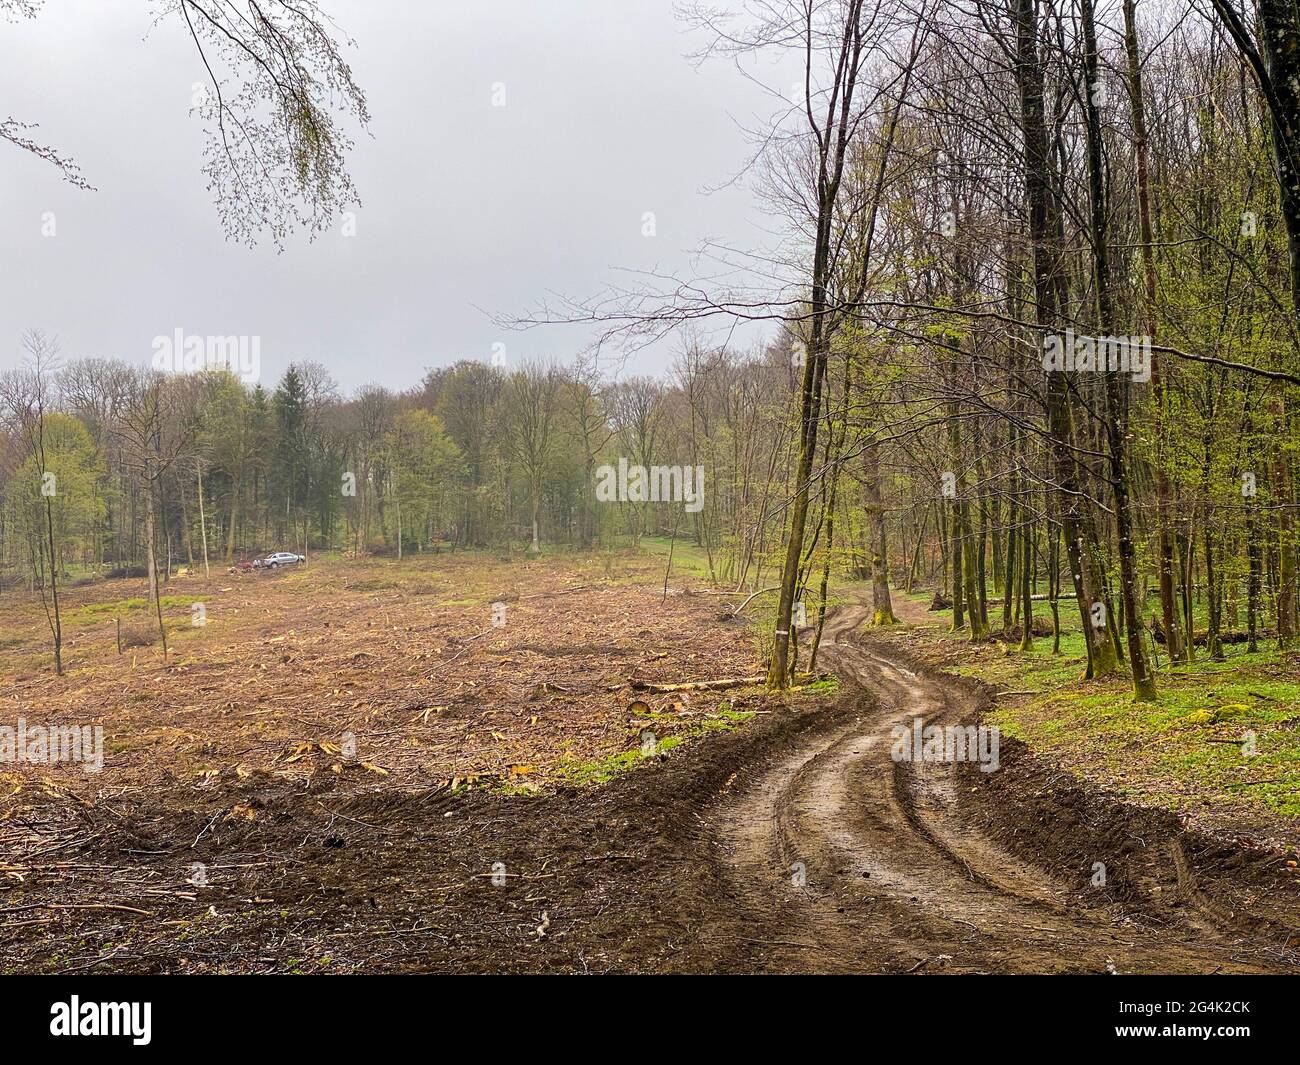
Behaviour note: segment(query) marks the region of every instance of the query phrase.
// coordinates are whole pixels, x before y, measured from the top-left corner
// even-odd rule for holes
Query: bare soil
[[[0,785],[29,786],[43,778],[92,801],[100,794],[127,798],[168,783],[201,785],[260,772],[287,779],[309,778],[325,767],[367,786],[384,776],[389,787],[418,790],[444,782],[509,781],[520,788],[573,775],[629,748],[646,721],[633,720],[624,691],[630,678],[660,681],[713,679],[756,670],[752,641],[742,625],[718,623],[724,600],[693,593],[692,582],[674,579],[671,596],[652,584],[663,568],[649,559],[621,558],[611,576],[597,559],[502,563],[480,555],[454,554],[404,561],[322,562],[280,571],[173,578],[164,591],[170,655],[164,660],[159,642],[116,650],[116,614],[130,634],[156,637],[156,621],[144,606],[148,586],[144,580],[111,580],[75,588],[64,598],[67,677],[53,675],[44,618],[36,604],[13,594],[0,600],[0,630],[23,642],[0,650],[0,723],[104,725],[107,752],[103,772],[89,778],[76,767],[24,774],[0,772]],[[719,698],[645,696],[660,741],[716,721]],[[340,750],[346,735],[355,739],[356,758],[344,760]],[[492,603],[504,604],[504,625],[494,626]],[[203,626],[192,625],[195,605],[203,606]]]
[[[1298,971],[1300,888],[1293,855],[1217,842],[1188,831],[1170,814],[1124,806],[1041,763],[1018,743],[1003,744],[1000,770],[986,773],[973,763],[896,762],[891,756],[891,729],[920,717],[928,726],[977,721],[987,697],[977,685],[944,675],[912,659],[887,637],[854,634],[867,612],[857,607],[836,617],[829,661],[850,683],[844,697],[859,709],[852,720],[832,725],[768,766],[736,800],[720,807],[718,829],[734,880],[748,892],[751,910],[781,913],[783,934],[749,964],[764,971],[839,972],[1253,973]],[[806,884],[778,872],[797,868],[801,862]],[[1104,865],[1104,885],[1093,880]]]
[[[987,699],[978,686],[933,672],[886,638],[857,630],[867,613],[851,606],[832,619],[825,652],[843,685],[835,698],[735,696],[756,715],[741,728],[694,729],[720,698],[661,698],[662,711],[691,721],[696,738],[596,787],[571,787],[559,760],[512,750],[477,764],[494,786],[452,786],[458,764],[481,749],[466,741],[425,772],[385,751],[374,763],[389,775],[340,764],[310,731],[295,740],[315,744],[293,762],[293,729],[258,744],[213,776],[174,773],[161,747],[131,764],[162,762],[93,792],[65,778],[32,781],[6,799],[0,831],[0,969],[10,971],[216,972],[1147,972],[1299,972],[1300,887],[1289,855],[1192,834],[1167,814],[1123,806],[1040,763],[1020,745],[1003,741],[998,773],[967,765],[894,762],[889,727],[920,715],[930,724],[976,720]],[[525,690],[555,662],[583,662],[553,682],[574,689],[584,677],[595,705],[608,706],[605,750],[628,751],[637,741],[626,689],[593,690],[659,667],[658,679],[686,680],[749,666],[744,633],[719,618],[719,601],[701,595],[658,598],[645,586],[605,587],[624,621],[605,630],[544,618],[540,631],[485,635],[473,644],[407,639],[398,621],[365,646],[378,660],[357,664],[350,700],[334,697],[326,722],[335,730],[359,690],[393,716],[360,717],[376,731],[423,729],[423,709],[399,709],[415,685],[467,686],[467,671],[500,669],[492,689],[484,672],[458,713],[474,734],[509,718],[526,736]],[[345,621],[353,632],[412,598],[405,591],[362,612],[332,610],[305,641],[306,618],[294,622],[294,655],[339,655],[320,629]],[[672,660],[646,659],[654,643],[638,633],[661,624],[665,647],[682,625],[696,626]],[[266,718],[318,710],[286,684]],[[546,785],[526,795],[507,767],[526,756]],[[400,655],[440,649],[413,680]],[[583,582],[554,568],[531,575],[529,592],[550,580]],[[491,646],[506,651],[509,667],[487,666]],[[1106,884],[1094,887],[1095,863],[1106,864]],[[523,653],[509,638],[548,649]],[[458,641],[480,631],[461,622]]]

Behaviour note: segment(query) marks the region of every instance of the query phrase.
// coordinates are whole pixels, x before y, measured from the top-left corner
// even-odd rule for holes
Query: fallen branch
[[[633,690],[660,694],[692,690],[719,690],[743,686],[762,685],[766,683],[766,676],[738,677],[704,681],[673,683],[659,683],[636,679],[632,679],[629,684]],[[829,678],[830,674],[802,674],[795,677],[796,681],[808,683]]]
[[[40,909],[69,909],[108,910],[128,912],[148,917],[156,916],[153,912],[144,910],[129,906],[114,904],[73,904],[39,903],[9,908],[0,911],[5,914],[22,912]]]
[[[564,595],[572,594],[600,587],[594,584],[585,584],[579,586],[552,591],[521,595],[514,593],[497,597],[497,601],[506,602],[542,598],[552,598]]]
[[[633,679],[629,686],[634,690],[655,693],[667,693],[691,690],[719,690],[742,686],[764,684],[766,677],[740,677],[715,680],[666,684]]]
[[[779,587],[775,587],[757,591],[748,596],[741,604],[732,611],[732,616],[735,617],[739,616],[752,600],[758,596],[772,592],[779,591]]]
[[[467,645],[493,632],[496,626],[492,626],[473,636],[465,638],[461,642]],[[444,667],[451,662],[455,661],[469,649],[467,646],[463,646],[456,654],[447,659],[441,664],[440,668]],[[441,670],[435,670],[425,676],[427,680]]]

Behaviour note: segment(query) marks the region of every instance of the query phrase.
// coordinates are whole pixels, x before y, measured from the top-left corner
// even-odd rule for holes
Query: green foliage
[[[61,570],[73,559],[90,551],[95,531],[107,511],[103,485],[105,472],[94,443],[86,427],[77,418],[61,413],[46,414],[42,426],[44,464],[37,453],[29,454],[7,482],[3,498],[7,529],[13,534],[4,538],[10,561],[31,566],[34,572],[44,572],[49,560],[47,519],[53,517],[54,543]]]
[[[394,529],[400,517],[404,539],[420,544],[427,543],[440,524],[442,516],[450,506],[455,487],[466,472],[466,466],[459,450],[439,418],[423,410],[408,410],[398,415],[384,442],[396,500],[400,508],[389,516]]]
[[[1089,775],[1113,785],[1130,798],[1185,810],[1210,805],[1263,806],[1283,816],[1300,816],[1300,677],[1289,672],[1289,657],[1274,650],[1249,653],[1234,649],[1225,663],[1202,658],[1191,665],[1160,673],[1160,695],[1157,703],[1136,703],[1126,677],[1082,684],[1087,652],[1081,634],[1072,630],[1062,634],[1060,656],[1050,654],[1051,639],[1038,639],[1031,652],[985,655],[947,669],[983,680],[998,689],[1030,694],[1022,701],[1005,702],[987,718],[1005,734],[1024,741],[1039,753],[1074,767],[1088,767]],[[943,612],[936,612],[933,634],[945,642],[964,642],[964,635],[944,632]],[[1253,734],[1256,754],[1244,754],[1242,744]]]
[[[133,617],[137,618],[151,614],[153,609],[148,600],[142,597],[132,597],[123,599],[89,604],[66,613],[66,619],[69,624],[89,624],[121,616],[125,620]],[[160,600],[163,611],[188,607],[196,602],[204,601],[206,596],[194,594],[163,595]]]

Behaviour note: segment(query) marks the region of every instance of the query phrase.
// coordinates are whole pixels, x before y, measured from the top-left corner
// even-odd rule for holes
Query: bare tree
[[[566,378],[564,393],[566,412],[581,446],[584,476],[579,541],[583,547],[590,547],[596,531],[594,512],[594,487],[597,456],[613,436],[602,394],[600,377],[593,359],[579,355]]]
[[[365,129],[369,119],[366,100],[342,54],[349,41],[314,0],[160,0],[153,26],[180,25],[193,41],[208,85],[194,107],[208,127],[204,169],[227,237],[251,245],[265,232],[278,247],[297,227],[317,235],[343,207],[359,202],[344,161],[353,144],[338,120],[347,115]],[[87,190],[93,189],[70,158],[30,137],[31,125],[10,117],[0,120],[0,138],[54,165],[68,182]],[[0,0],[0,13],[23,19],[36,16],[40,6],[35,0]]]
[[[0,398],[6,419],[20,437],[40,476],[40,484],[31,486],[32,492],[39,492],[45,527],[43,542],[32,554],[34,577],[51,633],[56,674],[63,675],[63,638],[59,594],[61,555],[56,543],[54,502],[58,489],[57,479],[49,467],[46,445],[46,420],[54,399],[54,376],[58,367],[58,343],[38,330],[31,330],[22,337],[28,365],[0,376]]]
[[[176,379],[157,372],[140,370],[114,429],[122,444],[124,461],[144,495],[144,535],[147,563],[150,602],[154,605],[164,657],[169,653],[162,613],[157,548],[157,519],[161,508],[163,478],[183,453],[193,437],[198,425],[185,401],[193,398],[193,390],[178,388]]]
[[[540,554],[540,516],[543,485],[552,461],[556,441],[555,432],[563,379],[555,367],[538,363],[526,363],[507,377],[505,389],[504,435],[507,449],[523,474],[527,485],[531,523],[530,554]]]

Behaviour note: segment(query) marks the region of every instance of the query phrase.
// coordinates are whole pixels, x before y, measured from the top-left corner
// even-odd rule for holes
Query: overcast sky
[[[771,112],[773,101],[723,61],[696,68],[686,57],[701,42],[674,19],[671,0],[320,0],[357,44],[347,53],[372,113],[371,137],[358,136],[351,167],[362,201],[355,238],[336,227],[310,243],[296,236],[281,255],[268,243],[253,251],[225,240],[201,171],[204,139],[200,121],[189,114],[193,86],[204,74],[184,25],[169,21],[150,32],[150,0],[49,0],[35,21],[0,24],[0,116],[41,124],[31,135],[73,157],[96,192],[81,191],[62,181],[55,167],[0,142],[0,369],[19,362],[21,331],[36,326],[60,337],[64,360],[95,354],[148,362],[154,336],[173,333],[260,336],[263,384],[272,385],[290,361],[316,358],[349,390],[371,381],[399,389],[416,383],[425,369],[467,357],[487,359],[499,341],[510,359],[545,355],[568,361],[590,332],[569,327],[503,334],[482,311],[524,312],[551,291],[582,297],[620,280],[619,268],[690,272],[694,252],[706,238],[748,247],[763,242],[761,210],[745,185],[709,193],[742,167],[749,147],[739,125]],[[638,354],[627,372],[656,372],[668,365],[673,343]],[[505,83],[507,107],[492,107],[492,85]],[[655,212],[656,236],[642,237],[642,217]],[[45,213],[53,212],[55,236],[41,235]]]

